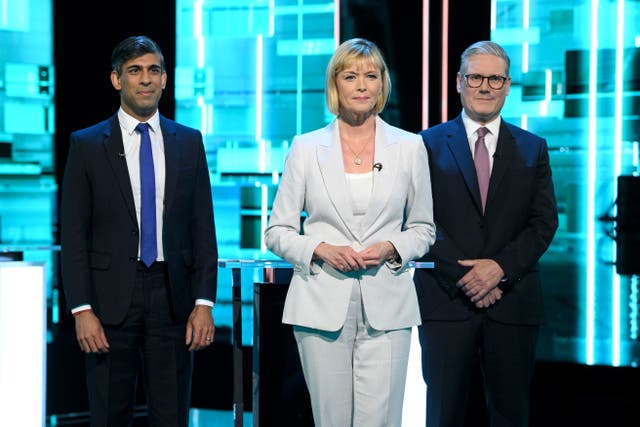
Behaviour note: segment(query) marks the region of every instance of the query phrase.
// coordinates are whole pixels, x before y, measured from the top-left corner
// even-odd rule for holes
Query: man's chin
[[[158,103],[153,103],[155,104],[145,105],[137,105],[134,111],[137,116],[144,117],[149,117],[155,113],[158,108]]]

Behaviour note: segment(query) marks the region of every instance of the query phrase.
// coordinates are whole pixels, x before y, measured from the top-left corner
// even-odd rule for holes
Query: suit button
[[[138,234],[137,230],[132,230],[131,233],[132,236],[137,236]]]
[[[129,260],[131,262],[136,262],[137,260],[137,258],[135,257],[130,257]]]

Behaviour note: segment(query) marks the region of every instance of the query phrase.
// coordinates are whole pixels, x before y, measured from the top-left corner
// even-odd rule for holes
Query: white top
[[[371,198],[371,194],[373,186],[372,180],[373,172],[361,173],[357,174],[349,173],[346,174],[348,187],[354,216],[362,216],[365,214]]]

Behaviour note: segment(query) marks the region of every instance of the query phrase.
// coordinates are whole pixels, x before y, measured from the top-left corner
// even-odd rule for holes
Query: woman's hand
[[[364,260],[362,254],[356,251],[351,246],[337,246],[328,244],[323,242],[317,246],[314,252],[314,258],[323,260],[334,268],[340,271],[345,272],[355,271],[365,269],[367,265]]]
[[[393,244],[388,241],[373,244],[359,253],[362,256],[367,267],[373,267],[381,265],[388,261],[391,261],[397,257],[397,253]]]

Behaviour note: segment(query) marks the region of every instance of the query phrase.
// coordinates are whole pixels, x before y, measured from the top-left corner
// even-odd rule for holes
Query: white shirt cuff
[[[82,311],[91,310],[92,308],[90,304],[86,304],[75,307],[71,311],[71,313],[74,314]]]
[[[196,305],[203,305],[211,307],[213,310],[214,304],[214,302],[207,299],[196,299],[195,304]]]

